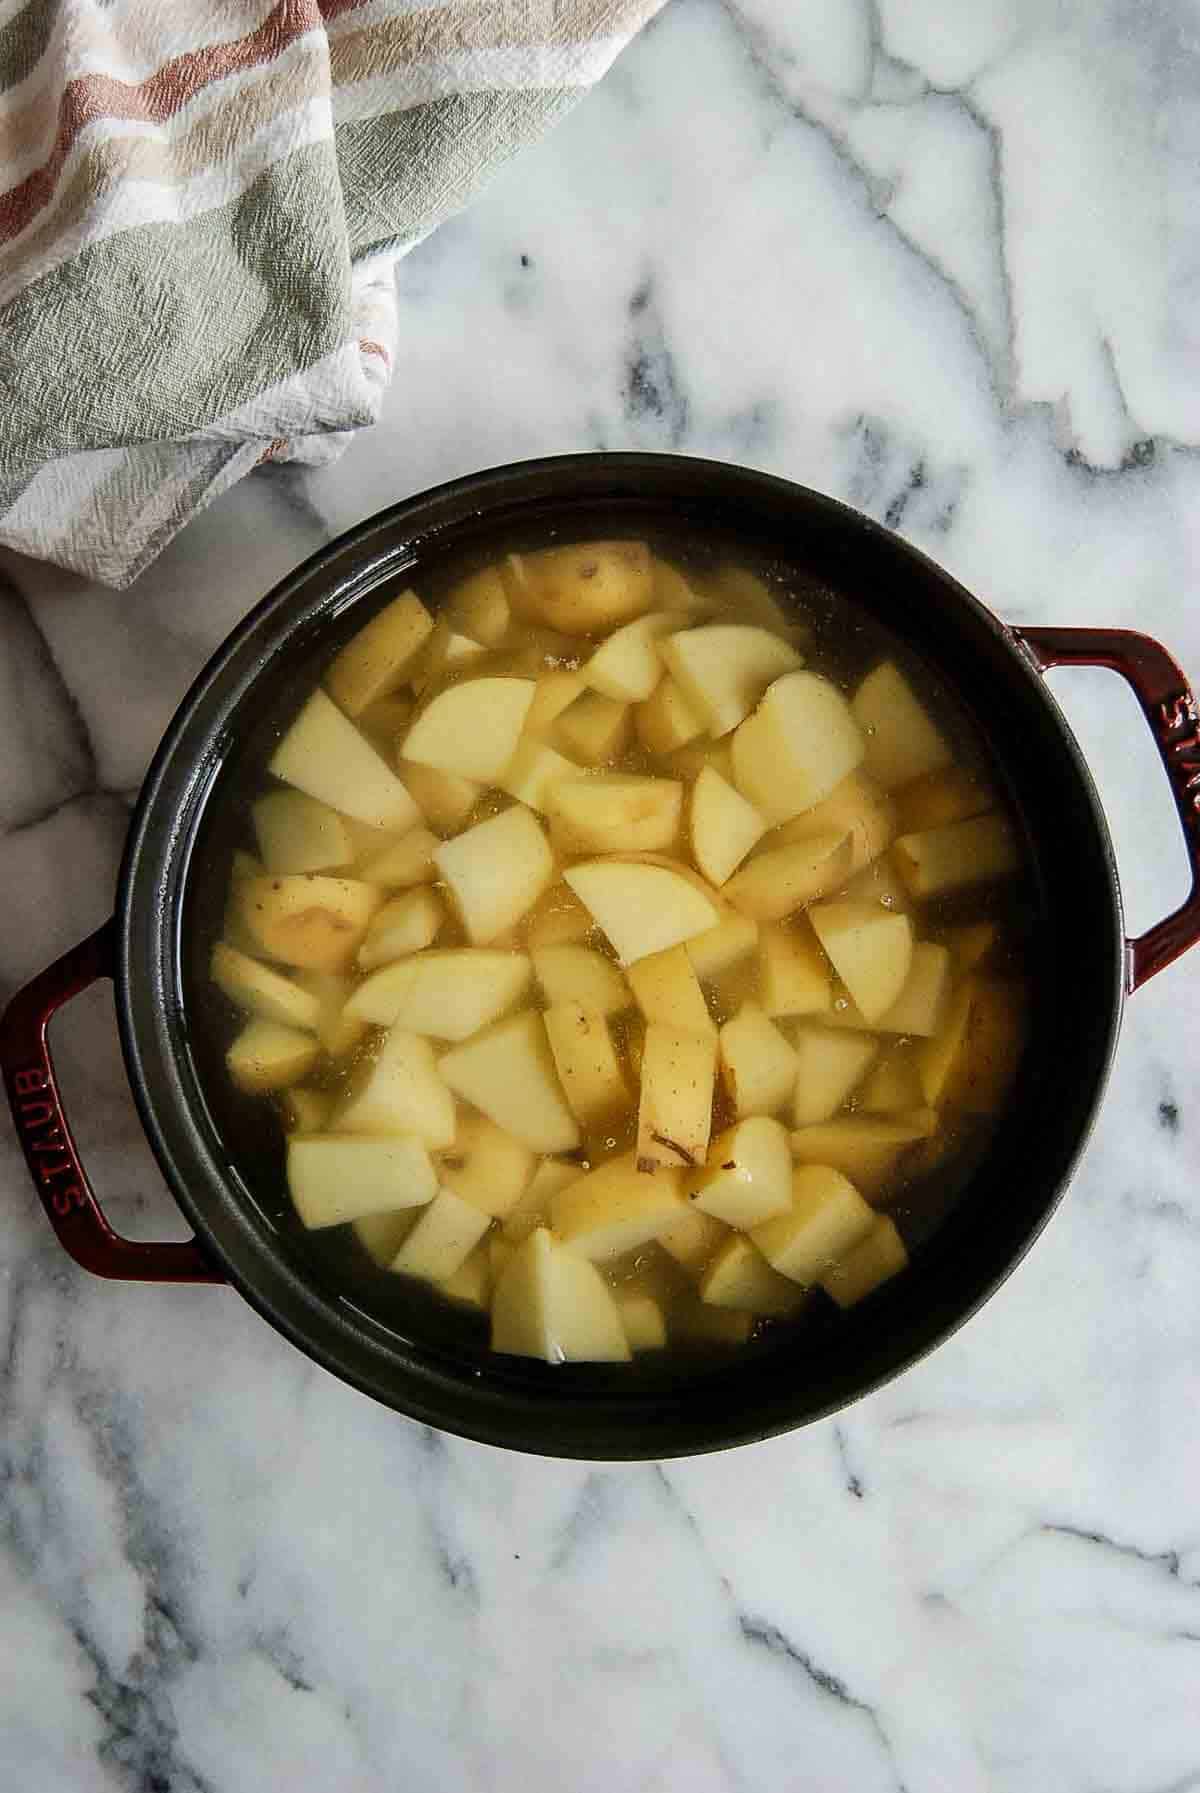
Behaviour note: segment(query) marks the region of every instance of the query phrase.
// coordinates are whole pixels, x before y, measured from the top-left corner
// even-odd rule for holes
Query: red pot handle
[[[1181,821],[1192,872],[1191,890],[1183,905],[1140,937],[1127,941],[1126,986],[1131,993],[1200,940],[1200,718],[1195,697],[1177,663],[1161,645],[1148,636],[1124,629],[1047,627],[1012,628],[1012,638],[1026,649],[1040,672],[1058,665],[1102,666],[1120,674],[1132,688],[1147,719],[1164,764]]]
[[[114,925],[111,920],[19,990],[0,1017],[0,1063],[20,1143],[42,1203],[62,1245],[82,1267],[104,1277],[144,1281],[217,1283],[225,1280],[204,1255],[198,1242],[144,1243],[121,1238],[108,1223],[87,1180],[65,1116],[49,1050],[47,1027],[57,1009],[101,977],[112,978],[115,959]]]

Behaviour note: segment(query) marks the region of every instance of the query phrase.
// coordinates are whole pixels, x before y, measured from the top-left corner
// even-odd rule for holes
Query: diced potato
[[[491,1256],[486,1238],[465,1258],[457,1270],[436,1285],[442,1295],[461,1306],[482,1311],[489,1309],[492,1284]]]
[[[309,1134],[320,1133],[325,1127],[333,1108],[333,1097],[325,1091],[302,1087],[295,1087],[287,1090],[282,1099],[285,1125],[290,1133]]]
[[[760,930],[757,922],[730,909],[723,909],[716,925],[686,941],[686,950],[698,977],[703,982],[709,982],[725,974],[748,958],[757,948]]]
[[[624,1154],[570,1184],[551,1199],[550,1208],[554,1233],[570,1250],[596,1262],[608,1262],[652,1240],[686,1206],[678,1172],[662,1168],[652,1175],[637,1171],[634,1155]]]
[[[785,822],[823,800],[862,762],[865,741],[843,696],[829,680],[807,671],[790,672],[770,686],[757,709],[740,726],[732,741],[734,780],[739,790],[769,822]]]
[[[692,578],[670,563],[655,557],[653,562],[654,598],[656,608],[691,615],[705,614],[712,609],[711,601]]]
[[[781,1109],[792,1097],[796,1076],[796,1055],[789,1043],[756,1003],[746,1003],[735,1017],[720,1029],[720,1053],[722,1076],[739,1119],[754,1115],[770,1115]]]
[[[1015,985],[982,977],[973,981],[965,1044],[963,1073],[951,1093],[956,1105],[972,1113],[989,1114],[998,1110],[1013,1078],[1024,1040],[1024,1018],[1020,993]]]
[[[802,647],[811,639],[811,629],[796,607],[789,593],[781,587],[774,589],[764,577],[737,563],[727,561],[705,577],[704,590],[718,604],[732,609],[773,633],[780,634]]]
[[[638,1170],[643,1173],[702,1164],[708,1149],[718,1044],[712,1031],[694,1033],[656,1023],[647,1027],[643,1045],[636,1153]]]
[[[782,1275],[805,1285],[815,1282],[836,1262],[868,1235],[876,1216],[853,1184],[835,1168],[823,1165],[803,1165],[793,1173],[793,1202],[788,1212],[765,1222],[754,1229],[751,1238],[771,1266]]]
[[[363,1248],[379,1268],[388,1269],[408,1234],[415,1225],[421,1211],[418,1207],[364,1216],[352,1223],[353,1230]]]
[[[632,726],[632,713],[629,705],[593,691],[586,691],[559,715],[556,728],[558,740],[577,761],[586,766],[597,767],[606,764],[624,752],[628,744]]]
[[[830,1119],[844,1103],[862,1080],[878,1051],[878,1041],[873,1035],[838,1031],[825,1026],[806,1023],[795,1029],[793,1037],[796,1060],[796,1072],[792,1115],[796,1127],[804,1127]]]
[[[671,947],[715,927],[719,919],[715,904],[681,872],[661,866],[622,860],[598,860],[575,865],[565,872],[564,879],[587,908],[625,965]]]
[[[360,985],[347,1002],[347,1013],[363,1021],[386,1026],[398,1025],[413,1033],[460,1042],[505,1014],[527,991],[531,977],[530,961],[525,955],[497,949],[449,949],[423,953],[374,973]]]
[[[389,889],[402,889],[435,880],[437,874],[432,855],[438,843],[437,837],[423,826],[406,831],[401,837],[360,862],[359,875],[362,881]]]
[[[677,946],[641,959],[628,970],[629,983],[645,1021],[696,1033],[714,1033],[715,1028],[686,947]]]
[[[317,1002],[318,1010],[315,1028],[321,1047],[333,1058],[343,1058],[357,1047],[367,1031],[367,1020],[348,1012],[346,1007],[352,987],[349,979],[336,973],[305,971],[298,974],[297,981]]]
[[[457,631],[445,620],[436,625],[417,666],[413,670],[412,684],[415,692],[422,698],[428,697],[451,680],[478,667],[486,658],[487,650],[470,636]]]
[[[937,1127],[937,1114],[927,1109],[886,1115],[860,1114],[840,1115],[824,1123],[801,1128],[791,1134],[792,1155],[798,1165],[832,1166],[853,1179],[857,1186],[874,1192],[886,1182],[903,1153],[911,1146],[933,1135]]]
[[[595,926],[594,919],[567,884],[559,881],[548,889],[530,912],[524,925],[527,943],[531,951],[568,944],[579,944],[591,934]]]
[[[766,630],[749,625],[716,623],[706,624],[665,637],[660,644],[661,657],[692,708],[701,715],[710,734],[717,738],[736,728],[751,711],[772,682],[802,666],[802,658],[790,644]]]
[[[588,635],[612,628],[648,611],[653,597],[653,574],[649,550],[645,543],[630,541],[603,541],[552,548],[525,555],[508,555],[503,569],[506,592],[514,614],[527,620],[541,622],[570,636]]]
[[[500,781],[500,788],[522,803],[544,814],[548,812],[548,795],[559,782],[579,775],[581,768],[546,743],[526,734],[520,741],[512,761]]]
[[[580,1178],[583,1173],[578,1163],[546,1158],[539,1163],[528,1186],[503,1218],[502,1230],[505,1240],[518,1244],[539,1226],[549,1225],[549,1205],[554,1195]]]
[[[415,1226],[405,1239],[391,1265],[392,1271],[442,1284],[455,1273],[474,1250],[491,1224],[491,1217],[473,1204],[465,1201],[446,1188],[441,1188],[423,1210]]]
[[[437,1191],[437,1179],[425,1145],[415,1137],[355,1138],[334,1132],[291,1138],[287,1153],[287,1179],[293,1202],[304,1225],[311,1229],[341,1224],[371,1214],[424,1205],[433,1199]]]
[[[476,780],[401,758],[399,764],[400,776],[423,817],[436,829],[449,833],[459,828],[474,809],[486,787]]]
[[[827,830],[849,835],[851,846],[850,874],[856,874],[883,854],[898,832],[895,804],[860,768],[845,777],[825,799],[781,826],[763,841],[763,849],[788,844],[817,832]]]
[[[671,753],[704,733],[704,719],[691,707],[676,681],[664,672],[652,693],[635,707],[634,724],[639,743],[649,752],[662,755]]]
[[[918,833],[976,816],[992,808],[994,803],[993,793],[980,779],[959,765],[950,765],[935,771],[931,771],[901,787],[895,794],[896,832],[903,834]]]
[[[712,1306],[770,1317],[784,1317],[794,1312],[804,1299],[805,1291],[795,1281],[783,1276],[771,1266],[751,1239],[739,1234],[727,1240],[719,1249],[701,1278],[699,1292],[702,1301]]]
[[[493,1294],[500,1278],[514,1254],[517,1243],[494,1230],[484,1237],[483,1248],[487,1253]],[[522,1237],[529,1237],[528,1231]]]
[[[440,1184],[491,1216],[502,1219],[514,1209],[534,1175],[535,1157],[529,1146],[482,1114],[463,1109],[458,1115],[456,1136],[452,1150],[444,1155],[439,1166]]]
[[[303,1078],[312,1067],[319,1055],[319,1045],[314,1035],[274,1021],[256,1018],[247,1022],[226,1053],[226,1063],[232,1078],[239,1088],[248,1093],[263,1093],[285,1088]]]
[[[722,894],[735,909],[760,921],[777,921],[845,883],[851,859],[850,836],[824,832],[755,856],[727,881]]]
[[[484,945],[517,924],[554,880],[554,860],[547,838],[533,813],[522,805],[516,805],[439,845],[433,859],[447,885],[472,944]]]
[[[812,1015],[828,1012],[832,999],[830,971],[806,919],[790,925],[763,924],[759,931],[758,989],[763,1012],[772,1017]]]
[[[562,1091],[541,1015],[529,1010],[496,1024],[449,1052],[440,1061],[439,1072],[449,1088],[536,1151],[552,1153],[572,1150],[580,1144],[580,1130]]]
[[[345,822],[337,811],[298,790],[271,791],[252,805],[252,819],[265,871],[273,875],[316,872],[349,865],[354,855]]]
[[[580,670],[587,686],[620,703],[642,703],[652,695],[664,675],[664,666],[658,650],[659,639],[679,627],[680,618],[676,615],[658,612],[646,614],[614,631],[583,664]]]
[[[633,1352],[663,1349],[668,1341],[665,1317],[660,1303],[651,1296],[636,1294],[617,1294],[616,1304],[628,1345]]]
[[[690,805],[690,827],[693,856],[699,870],[713,884],[719,886],[727,881],[766,830],[766,824],[759,812],[711,767],[704,767],[693,786]]]
[[[895,1004],[910,974],[913,957],[913,929],[908,917],[884,913],[863,904],[840,901],[813,905],[808,914],[818,940],[866,1021],[875,1023]]]
[[[926,1104],[932,1107],[940,1105],[950,1092],[953,1081],[961,1069],[965,1054],[967,1030],[970,1018],[972,993],[970,984],[964,984],[952,996],[940,1030],[936,1037],[921,1042],[916,1053],[918,1072]]]
[[[376,888],[363,882],[313,875],[272,878],[268,876],[242,879],[235,890],[237,913],[251,939],[266,956],[302,968],[335,971],[346,967],[353,959],[381,899]]]
[[[282,738],[269,763],[270,773],[310,796],[372,826],[398,831],[416,826],[422,818],[410,794],[375,749],[323,690],[314,691]]]
[[[777,1120],[760,1115],[740,1122],[712,1141],[705,1168],[688,1176],[684,1190],[694,1207],[738,1228],[747,1229],[790,1207],[792,1163],[787,1131]]]
[[[732,737],[715,740],[705,736],[684,745],[667,756],[667,766],[673,775],[689,780],[695,780],[706,767],[711,767],[728,783],[734,783],[731,745]]]
[[[431,945],[445,919],[445,910],[436,892],[425,886],[420,886],[395,897],[383,905],[373,917],[357,956],[358,966],[365,970],[371,970]]]
[[[524,678],[478,677],[462,681],[438,693],[418,715],[401,747],[404,759],[489,785],[497,784],[513,758],[534,694],[534,681]]]
[[[325,682],[334,700],[348,716],[357,716],[369,705],[395,691],[408,676],[435,624],[416,594],[408,590],[384,607],[345,645],[328,668]]]
[[[729,1228],[685,1201],[684,1205],[657,1234],[657,1243],[692,1277],[697,1279],[718,1248],[729,1235]]]
[[[633,992],[618,968],[598,951],[572,943],[534,948],[531,953],[534,971],[548,1006],[574,1002],[592,1014],[606,1016],[615,1015],[630,1007],[633,1001]]]
[[[534,696],[525,721],[525,735],[540,737],[550,730],[564,711],[587,690],[580,673],[575,669],[562,668],[544,672],[536,679]]]
[[[842,900],[865,904],[893,914],[911,913],[912,907],[911,899],[892,862],[891,855],[887,854],[874,861],[853,877],[839,894]]]
[[[211,975],[214,982],[233,1003],[246,1012],[288,1027],[315,1031],[319,1014],[319,1002],[297,983],[221,941],[214,946],[211,961]]]
[[[907,679],[892,662],[883,662],[863,680],[852,702],[853,715],[866,741],[866,768],[885,790],[893,790],[922,775],[948,765],[952,756],[947,742],[913,692]]]
[[[891,1048],[879,1061],[864,1082],[859,1098],[859,1108],[868,1113],[901,1113],[922,1107],[925,1100],[914,1052],[902,1046]]]
[[[263,874],[265,870],[262,862],[253,855],[238,848],[232,855],[230,878],[232,884],[244,878]]]
[[[414,704],[411,698],[400,696],[389,696],[377,700],[366,707],[357,718],[359,727],[378,743],[391,749],[401,736],[407,731],[412,719]]]
[[[981,965],[995,946],[998,936],[996,923],[985,921],[951,928],[946,932],[945,941],[951,952],[955,974],[960,977],[967,975]]]
[[[910,973],[899,996],[877,1023],[882,1031],[932,1038],[940,1031],[950,999],[952,984],[952,962],[947,947],[925,942],[914,946]]]
[[[448,620],[456,630],[489,648],[498,648],[508,631],[511,615],[501,570],[496,564],[483,568],[459,581],[447,595],[443,608]]]
[[[894,853],[898,871],[912,897],[926,899],[974,884],[997,880],[1015,872],[1020,860],[1012,830],[1004,817],[991,813],[921,833],[902,836],[895,843]]]
[[[584,1128],[599,1128],[630,1106],[630,1097],[604,1014],[588,1013],[579,1003],[566,1003],[548,1008],[542,1017],[561,1085],[571,1110]]]
[[[456,1122],[453,1098],[439,1073],[429,1041],[394,1026],[385,1038],[379,1052],[367,1072],[361,1087],[354,1090],[330,1121],[332,1131],[374,1135],[413,1134],[432,1149],[447,1149],[455,1139]]]
[[[868,1235],[820,1277],[821,1287],[843,1309],[853,1306],[907,1266],[908,1254],[894,1222],[887,1216],[877,1215]]]
[[[673,846],[681,828],[683,788],[677,781],[632,774],[598,773],[555,782],[547,794],[546,807],[550,818],[552,842],[560,853],[655,851]]]
[[[492,1349],[499,1352],[536,1358],[552,1363],[571,1361],[628,1362],[631,1351],[612,1292],[589,1261],[558,1246],[545,1229],[538,1229],[515,1251],[498,1279],[492,1302]]]

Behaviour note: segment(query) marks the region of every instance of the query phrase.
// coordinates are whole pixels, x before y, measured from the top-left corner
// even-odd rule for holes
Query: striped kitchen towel
[[[662,0],[131,0],[0,0],[0,542],[120,587],[129,583],[198,509],[268,458],[321,462],[337,455],[349,431],[377,417],[395,346],[394,262],[466,201],[504,159],[545,130],[593,83]]]

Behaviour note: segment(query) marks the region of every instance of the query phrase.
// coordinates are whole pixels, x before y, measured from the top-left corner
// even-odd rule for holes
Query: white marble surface
[[[371,1404],[307,1363],[229,1292],[103,1285],[74,1270],[53,1243],[5,1133],[0,1150],[0,1787],[38,1793],[270,1793],[292,1787],[359,1793],[1180,1793],[1200,1785],[1200,956],[1169,971],[1131,1003],[1108,1104],[1068,1200],[1003,1294],[931,1360],[832,1423],[725,1457],[627,1469],[531,1461],[433,1436]],[[401,268],[403,347],[386,420],[329,470],[257,476],[195,523],[131,593],[119,597],[10,560],[0,618],[0,995],[107,915],[129,798],[184,686],[243,609],[296,560],[377,505],[456,473],[526,455],[596,446],[666,447],[752,462],[848,498],[928,549],[1008,617],[1145,626],[1200,675],[1200,235],[1200,48],[1191,0],[751,0],[677,0],[567,123]],[[1056,680],[1093,754],[1117,832],[1134,926],[1171,906],[1183,877],[1164,787],[1123,693],[1099,673]],[[79,1004],[64,1051],[92,1165],[119,1224],[146,1237],[179,1230],[134,1121],[103,996]]]

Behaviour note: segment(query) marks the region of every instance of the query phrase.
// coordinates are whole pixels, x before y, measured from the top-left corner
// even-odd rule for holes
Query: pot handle
[[[1170,654],[1152,638],[1127,629],[1048,627],[1012,628],[1011,634],[1041,672],[1059,665],[1101,666],[1122,676],[1136,694],[1164,763],[1181,822],[1192,871],[1192,885],[1188,897],[1177,910],[1136,939],[1126,941],[1126,987],[1131,993],[1200,940],[1200,712],[1185,676]]]
[[[0,1018],[0,1063],[19,1140],[41,1201],[63,1247],[83,1268],[103,1277],[143,1281],[217,1283],[226,1280],[207,1259],[198,1242],[144,1243],[124,1239],[110,1227],[89,1184],[68,1125],[54,1073],[47,1035],[48,1024],[58,1008],[102,977],[112,978],[115,960],[114,923],[112,919],[17,991]]]

